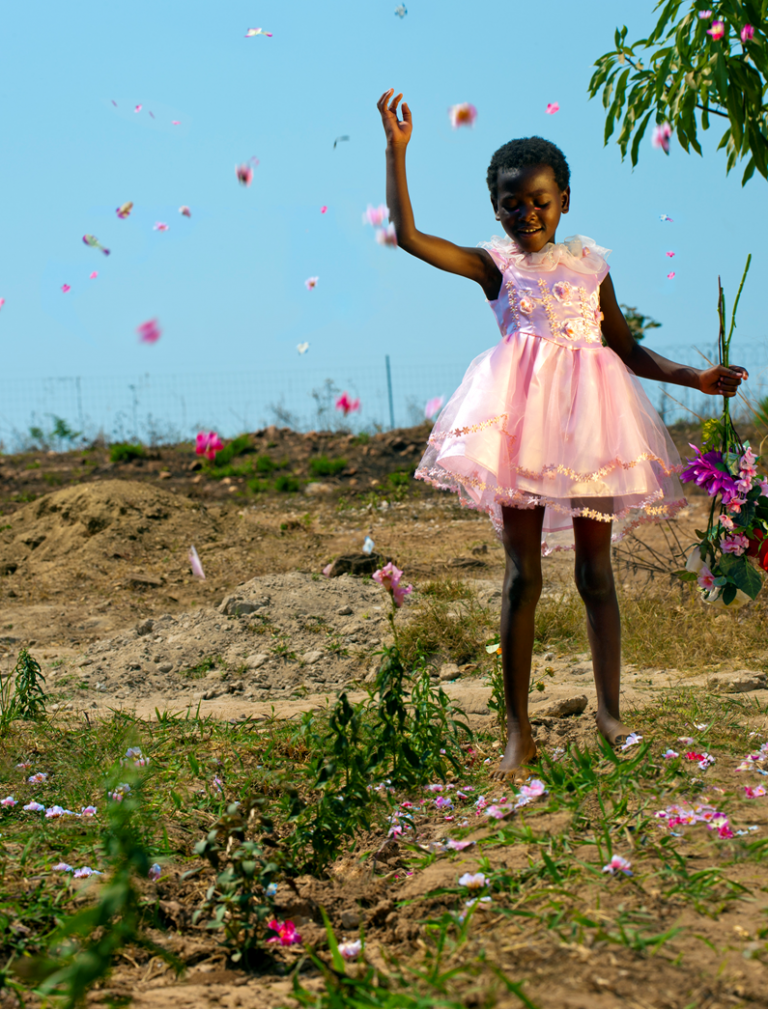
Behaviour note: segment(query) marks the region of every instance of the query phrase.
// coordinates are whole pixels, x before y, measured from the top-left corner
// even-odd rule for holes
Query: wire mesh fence
[[[293,369],[244,372],[91,377],[87,376],[0,379],[0,449],[14,452],[35,444],[61,448],[76,441],[102,438],[109,442],[135,441],[153,445],[191,439],[201,429],[214,429],[226,437],[274,424],[300,430],[324,430],[345,427],[355,431],[385,429],[417,423],[423,419],[426,400],[442,395],[447,398],[460,383],[469,361],[391,360],[389,370],[384,355],[379,360],[316,366],[302,358]],[[695,413],[706,417],[719,411],[719,401],[685,387],[643,383],[666,424]],[[754,400],[768,393],[768,359],[759,362],[750,357],[750,397]],[[345,417],[335,409],[335,401],[342,390],[361,401],[360,411]],[[693,364],[702,360],[689,345],[662,349],[670,357]],[[704,354],[713,358],[714,348],[702,347]]]

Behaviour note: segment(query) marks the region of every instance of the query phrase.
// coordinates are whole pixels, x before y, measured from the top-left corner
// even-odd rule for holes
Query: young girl
[[[569,167],[558,147],[538,137],[510,141],[493,155],[486,177],[494,213],[505,234],[475,248],[459,246],[417,230],[406,182],[405,153],[412,131],[411,112],[390,89],[377,101],[387,140],[387,201],[399,247],[438,268],[470,278],[480,284],[500,326],[502,341],[472,361],[462,383],[438,417],[416,477],[457,493],[462,504],[488,512],[507,552],[500,634],[509,739],[497,775],[510,777],[537,757],[527,710],[536,605],[542,588],[541,555],[568,548],[575,549],[575,582],[586,608],[598,704],[597,727],[613,746],[623,742],[630,731],[620,720],[620,619],[611,564],[611,543],[641,522],[669,519],[686,503],[679,482],[680,460],[673,443],[635,376],[688,386],[707,394],[733,396],[747,371],[719,365],[700,370],[672,362],[635,342],[617,303],[604,248],[582,235],[556,242],[556,230],[570,203]]]

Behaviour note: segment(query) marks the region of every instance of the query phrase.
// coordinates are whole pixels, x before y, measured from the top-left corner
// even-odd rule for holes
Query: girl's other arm
[[[610,275],[601,282],[600,291],[601,307],[603,314],[602,332],[608,344],[637,376],[694,388],[706,394],[734,397],[742,380],[748,378],[747,370],[740,366],[727,367],[719,364],[703,369],[676,363],[637,343],[633,337],[619,307]]]
[[[387,170],[386,194],[390,217],[395,229],[399,247],[411,254],[440,269],[464,276],[479,283],[489,300],[497,298],[501,286],[502,274],[486,249],[462,247],[443,239],[419,231],[416,227],[408,190],[405,163],[405,152],[412,133],[412,114],[406,102],[402,107],[403,120],[398,120],[397,107],[403,95],[393,96],[393,88],[382,95],[377,104],[382,120],[387,140],[386,158]]]

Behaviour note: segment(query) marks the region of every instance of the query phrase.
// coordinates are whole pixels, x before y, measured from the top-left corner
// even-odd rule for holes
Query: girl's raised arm
[[[395,229],[399,247],[430,264],[443,270],[464,276],[479,283],[489,301],[497,298],[501,285],[502,275],[489,253],[485,249],[458,246],[446,240],[421,232],[416,228],[408,190],[405,165],[405,151],[412,134],[412,116],[408,104],[402,103],[403,120],[398,120],[397,107],[402,97],[391,89],[382,95],[377,104],[382,120],[387,140],[386,158],[387,176],[386,194],[390,217]]]

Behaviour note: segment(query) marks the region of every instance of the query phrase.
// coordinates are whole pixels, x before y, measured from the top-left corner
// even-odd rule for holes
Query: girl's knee
[[[532,565],[528,568],[515,566],[507,572],[504,584],[504,594],[509,605],[514,609],[536,605],[540,597],[543,583],[540,565]]]
[[[578,592],[585,603],[592,603],[596,604],[608,602],[615,595],[615,586],[611,564],[597,563],[587,560],[585,561],[577,561],[575,568],[575,579]]]

